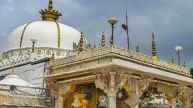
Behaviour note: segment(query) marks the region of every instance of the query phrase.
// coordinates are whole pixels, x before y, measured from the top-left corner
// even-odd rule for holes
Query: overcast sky
[[[61,11],[63,15],[60,19],[60,22],[74,27],[86,34],[86,36],[90,42],[93,42],[99,38],[99,32],[105,32],[106,36],[110,37],[110,27],[106,21],[109,16],[116,16],[119,20],[116,29],[116,43],[122,46],[126,46],[125,39],[125,35],[122,29],[121,30],[121,25],[124,21],[126,7],[128,11],[129,32],[131,37],[131,41],[132,47],[139,44],[141,51],[147,54],[150,54],[151,44],[151,32],[156,32],[157,48],[162,59],[169,60],[175,55],[174,47],[177,45],[183,46],[184,50],[183,55],[186,62],[189,66],[193,65],[193,4],[193,0],[54,0],[54,7]],[[27,22],[36,20],[40,20],[40,16],[38,11],[42,8],[47,6],[47,0],[0,0],[0,49],[1,51],[5,50],[7,42],[6,41],[9,34],[12,30],[18,26]]]

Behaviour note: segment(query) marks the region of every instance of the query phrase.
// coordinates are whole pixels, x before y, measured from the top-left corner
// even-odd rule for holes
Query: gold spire
[[[84,36],[83,32],[81,32],[81,36],[80,37],[78,50],[80,52],[84,50]]]
[[[101,35],[100,47],[105,47],[106,44],[104,43],[106,43],[105,38],[104,32],[102,32]]]
[[[157,54],[156,43],[155,38],[155,34],[156,33],[152,32],[152,59],[155,60],[159,60],[159,58]]]
[[[46,8],[40,10],[40,15],[41,13],[42,20],[47,21],[57,21],[58,20],[61,15],[62,17],[62,14],[57,10],[53,9],[53,1],[51,0],[49,0],[48,6],[47,10]]]
[[[51,10],[53,9],[53,1],[51,0],[49,0],[48,9]]]

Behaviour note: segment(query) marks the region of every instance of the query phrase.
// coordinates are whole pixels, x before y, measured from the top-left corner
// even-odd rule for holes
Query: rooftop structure
[[[167,108],[177,106],[182,106],[188,108],[191,106],[191,99],[193,99],[193,80],[188,69],[186,67],[172,63],[160,60],[156,52],[155,43],[153,38],[152,50],[152,55],[150,56],[137,52],[131,50],[118,48],[113,45],[100,47],[88,48],[81,46],[73,55],[62,58],[54,58],[50,59],[49,64],[49,74],[47,77],[48,86],[51,91],[51,93],[57,97],[56,104],[56,108],[62,108],[64,107],[69,108],[73,106],[89,108],[89,106],[96,107],[121,108],[125,105],[132,108],[148,108],[152,106],[157,107]],[[79,41],[82,42],[83,45],[83,41]]]

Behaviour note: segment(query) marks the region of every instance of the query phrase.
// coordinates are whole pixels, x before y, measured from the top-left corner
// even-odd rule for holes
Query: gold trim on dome
[[[23,30],[22,31],[21,37],[20,40],[19,47],[22,48],[22,45],[25,32],[27,28],[32,22],[30,22],[25,25]]]
[[[53,9],[53,4],[52,0],[49,0],[48,8],[47,9],[45,8],[46,9],[41,9],[40,12],[41,16],[43,21],[57,21],[58,20],[61,15],[62,17],[62,14],[57,10]]]
[[[57,47],[60,48],[61,44],[61,36],[60,27],[58,23],[56,21],[57,29]]]

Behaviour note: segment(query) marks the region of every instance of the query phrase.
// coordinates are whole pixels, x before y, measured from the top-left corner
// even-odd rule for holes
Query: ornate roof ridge
[[[117,57],[119,56],[121,58],[128,59],[134,62],[140,63],[144,65],[145,64],[154,68],[154,67],[160,69],[166,70],[186,76],[190,76],[190,74],[188,68],[173,63],[169,63],[166,61],[161,60],[157,61],[153,60],[152,57],[139,52],[137,52],[130,50],[129,51],[125,49],[117,48],[109,47],[111,48],[104,47],[100,47],[102,48],[93,48],[87,49],[83,51],[75,56],[71,57],[67,57],[50,61],[50,64],[51,66],[57,64],[57,65],[64,64],[68,64],[69,60],[67,59],[70,59],[70,63],[87,59],[91,59],[95,57],[112,56],[110,55]]]

